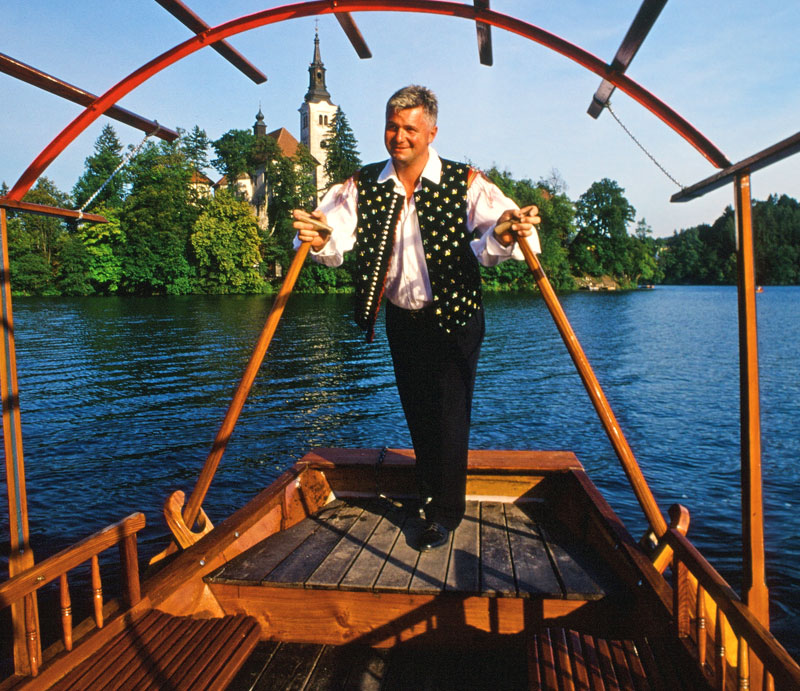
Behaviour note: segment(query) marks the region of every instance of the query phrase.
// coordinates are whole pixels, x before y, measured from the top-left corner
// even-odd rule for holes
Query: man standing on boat
[[[541,251],[534,226],[540,222],[536,206],[520,209],[483,175],[466,164],[441,159],[431,145],[437,133],[438,104],[434,93],[424,87],[414,85],[398,90],[387,102],[384,141],[391,160],[365,166],[354,177],[330,189],[312,215],[300,210],[293,211],[298,242],[310,242],[312,258],[326,266],[339,266],[346,251],[355,250],[355,318],[371,342],[382,297],[386,298],[386,328],[398,389],[416,454],[416,476],[427,522],[416,546],[422,551],[443,545],[464,516],[470,417],[476,369],[484,328],[479,265],[493,266],[508,258],[524,259],[515,239],[524,238],[535,252]]]

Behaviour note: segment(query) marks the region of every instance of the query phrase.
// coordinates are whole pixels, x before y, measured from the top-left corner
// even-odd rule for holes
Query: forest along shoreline
[[[83,223],[8,211],[8,247],[14,295],[40,296],[235,294],[271,293],[278,289],[293,254],[290,209],[315,206],[314,160],[299,142],[289,157],[274,138],[243,130],[230,130],[213,142],[197,125],[174,142],[146,142],[117,175],[111,176],[123,160],[123,148],[112,125],[104,127],[71,192],[61,191],[53,181],[43,176],[24,198],[27,202],[78,209],[91,199],[90,212],[104,216],[108,223]],[[573,201],[566,193],[567,185],[556,169],[537,181],[516,178],[494,166],[484,173],[521,206],[536,204],[540,210],[541,263],[555,290],[625,289],[662,284],[732,285],[736,283],[735,214],[729,205],[713,223],[675,231],[671,237],[655,238],[645,218],[636,218],[636,210],[616,181],[603,177]],[[772,195],[753,204],[757,285],[800,285],[800,202],[788,196]],[[356,140],[341,108],[331,122],[325,167],[328,180],[343,181],[361,166]],[[352,291],[351,264],[348,260],[336,270],[308,262],[299,276],[295,291],[311,293]],[[507,262],[481,271],[486,290],[534,290],[535,282],[524,262]],[[223,176],[215,183],[207,174],[213,169]],[[3,181],[0,196],[9,192]]]

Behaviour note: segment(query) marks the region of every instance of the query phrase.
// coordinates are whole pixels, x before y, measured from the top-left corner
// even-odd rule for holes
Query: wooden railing
[[[145,525],[145,516],[141,513],[135,513],[81,541],[8,580],[0,585],[0,608],[10,607],[17,603],[22,603],[24,614],[24,646],[27,652],[28,667],[14,670],[19,674],[37,675],[41,662],[41,643],[39,636],[38,608],[36,594],[39,589],[58,579],[60,583],[60,614],[63,646],[67,651],[71,650],[73,645],[72,608],[68,579],[68,571],[88,562],[90,566],[90,581],[92,592],[94,622],[98,629],[104,626],[103,593],[98,554],[118,544],[120,553],[122,591],[127,605],[132,606],[140,600],[140,587],[136,535]],[[22,645],[19,629],[15,627],[15,645]]]
[[[733,590],[690,542],[676,529],[670,528],[664,536],[674,551],[672,568],[673,576],[673,617],[677,635],[691,646],[701,671],[715,689],[751,689],[755,691],[770,691],[774,689],[800,689],[800,667],[762,624],[756,618]]]

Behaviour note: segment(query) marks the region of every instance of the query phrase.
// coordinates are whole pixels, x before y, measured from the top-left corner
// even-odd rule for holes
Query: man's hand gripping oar
[[[524,238],[532,235],[534,231],[534,226],[538,225],[541,221],[538,207],[534,205],[530,205],[519,209],[505,211],[498,220],[494,230],[494,234],[499,243],[506,247],[510,246],[519,238]]]

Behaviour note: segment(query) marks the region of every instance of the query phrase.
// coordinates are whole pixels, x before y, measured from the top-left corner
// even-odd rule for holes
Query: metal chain
[[[673,183],[683,190],[685,187],[674,178],[656,159],[638,140],[622,122],[613,110],[610,102],[606,102],[605,106],[609,111],[613,118],[633,141],[653,162]]]
[[[119,171],[126,166],[131,159],[141,150],[148,138],[156,134],[160,129],[159,125],[154,132],[146,134],[140,143],[133,149],[129,153],[114,170],[97,190],[86,201],[78,211],[78,220],[83,219],[83,212],[102,191]]]

